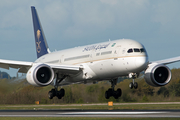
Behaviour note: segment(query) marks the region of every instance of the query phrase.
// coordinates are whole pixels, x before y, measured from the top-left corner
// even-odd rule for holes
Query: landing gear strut
[[[122,92],[120,88],[118,88],[115,92],[114,88],[117,83],[117,79],[112,80],[110,81],[111,83],[111,88],[108,89],[105,93],[105,98],[108,99],[112,96],[116,99],[117,99],[121,96]]]
[[[64,97],[65,93],[65,91],[62,87],[58,92],[58,84],[67,76],[64,76],[60,79],[58,81],[58,75],[57,73],[57,77],[54,82],[54,87],[56,88],[52,89],[50,89],[52,90],[48,92],[48,95],[49,99],[54,99],[52,98],[56,96],[57,97],[59,98],[57,99],[62,99],[60,98]]]
[[[137,89],[138,88],[138,84],[139,83],[135,82],[136,77],[137,79],[136,74],[134,74],[130,77],[133,78],[133,82],[130,82],[129,87],[131,90],[134,86],[134,89]]]

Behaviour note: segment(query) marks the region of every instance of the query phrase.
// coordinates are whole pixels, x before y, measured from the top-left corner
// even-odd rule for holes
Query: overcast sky
[[[126,38],[136,40],[144,45],[148,53],[150,61],[154,61],[173,57],[180,56],[180,0],[1,0],[0,9],[0,59],[6,59],[24,61],[36,61],[36,56],[35,45],[30,6],[35,6],[38,12],[45,35],[51,51],[64,49],[79,46],[111,40]],[[171,68],[180,68],[180,63],[176,63],[169,66]],[[10,70],[9,72],[13,77],[18,70]],[[1,71],[8,71],[0,68]]]

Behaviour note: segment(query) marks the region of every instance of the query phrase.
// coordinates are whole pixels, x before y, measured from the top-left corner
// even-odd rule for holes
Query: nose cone
[[[135,64],[138,69],[143,70],[147,68],[148,62],[148,57],[147,56],[145,57],[137,57],[135,63]]]

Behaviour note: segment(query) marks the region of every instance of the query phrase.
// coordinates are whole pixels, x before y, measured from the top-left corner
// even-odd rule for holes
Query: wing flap
[[[16,61],[10,60],[6,60],[0,59],[0,68],[8,69],[11,68],[19,69],[18,72],[25,73],[27,73],[30,67],[32,67],[34,63],[32,62]],[[50,66],[54,71],[57,71],[63,74],[77,74],[82,68],[81,66],[69,65],[64,65],[50,64],[44,63]]]
[[[9,65],[8,64],[4,64],[0,63],[0,67],[5,69],[9,69]]]
[[[49,66],[55,70],[56,70],[61,73],[64,74],[76,74],[82,70],[82,67],[81,66],[69,65],[60,65],[52,64],[48,64]]]

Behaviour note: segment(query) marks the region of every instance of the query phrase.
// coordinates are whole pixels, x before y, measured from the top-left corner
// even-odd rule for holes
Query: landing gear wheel
[[[57,91],[57,95],[56,95],[58,99],[61,99],[62,97],[61,93],[59,92],[61,91]]]
[[[48,96],[50,100],[51,99],[56,95],[56,93],[55,89],[52,89],[52,90],[48,92]]]
[[[117,99],[121,96],[121,92],[122,92],[120,88],[118,88],[117,91],[113,91],[113,96],[116,100]]]
[[[117,91],[118,97],[121,97],[122,92],[120,88],[118,88]]]
[[[64,97],[65,93],[65,90],[63,88],[59,91],[56,90],[58,89],[52,89],[52,90],[48,92],[48,95],[49,99],[53,99],[53,97],[57,96],[59,100],[60,99],[63,97]]]
[[[59,98],[57,99],[62,99],[60,98],[64,97],[65,93],[65,90],[63,89],[59,90],[61,91],[57,91],[57,95],[55,95]]]
[[[122,92],[120,88],[117,89],[117,91],[114,91],[114,90],[110,88],[111,89],[107,89],[109,90],[105,92],[105,98],[108,99],[112,96],[116,99],[117,99],[121,96]]]
[[[65,90],[62,88],[61,90],[60,88],[60,93],[62,96],[63,98],[65,94]]]
[[[117,99],[119,98],[118,91],[113,91],[113,96],[116,100]]]
[[[107,99],[111,98],[110,97],[109,91],[106,91],[105,94],[105,98]]]
[[[54,96],[53,95],[52,91],[49,91],[48,94],[49,99],[53,99]]]
[[[133,84],[132,81],[129,85],[129,88],[132,89],[133,88]]]
[[[105,98],[108,99],[113,95],[113,90],[114,89],[110,88],[105,92]]]
[[[138,87],[138,83],[136,81],[134,84],[134,88],[137,89]]]
[[[108,91],[110,97],[113,96],[113,89],[111,88],[109,88]]]
[[[113,96],[116,100],[117,99],[119,98],[117,94]]]

